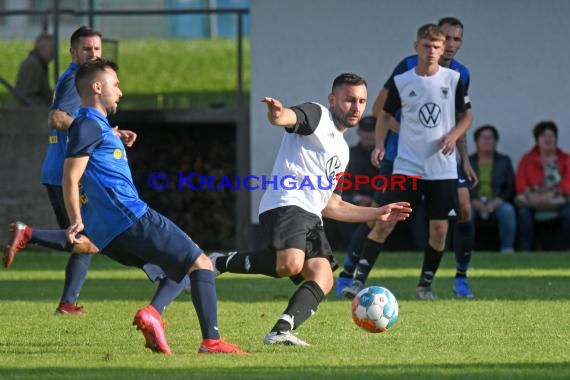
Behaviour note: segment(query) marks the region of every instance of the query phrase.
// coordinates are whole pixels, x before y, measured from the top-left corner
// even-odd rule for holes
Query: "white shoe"
[[[291,331],[285,331],[283,332],[269,332],[264,338],[264,344],[269,345],[279,344],[284,345],[307,346],[311,346],[304,341],[293,335]]]
[[[226,255],[222,254],[224,253],[216,252],[212,252],[209,256],[209,258],[212,264],[214,273],[215,273],[215,276],[218,276],[222,273],[217,269],[216,265],[216,261],[220,258],[226,258]]]

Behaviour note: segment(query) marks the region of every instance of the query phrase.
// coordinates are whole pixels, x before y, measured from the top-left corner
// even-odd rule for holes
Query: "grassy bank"
[[[212,40],[161,40],[119,41],[117,59],[120,66],[121,87],[124,93],[122,108],[178,108],[230,104],[235,103],[237,86],[237,47],[235,39],[216,39]],[[15,84],[19,64],[27,55],[32,45],[32,41],[0,41],[0,48],[4,53],[0,65],[0,73],[8,82]],[[249,41],[244,41],[243,81],[246,102],[248,97],[250,80]],[[64,71],[70,61],[68,50],[68,43],[61,43],[60,48],[60,74]],[[0,106],[12,105],[16,102],[7,92],[4,87],[0,87]],[[50,67],[50,78],[53,70],[53,63]]]

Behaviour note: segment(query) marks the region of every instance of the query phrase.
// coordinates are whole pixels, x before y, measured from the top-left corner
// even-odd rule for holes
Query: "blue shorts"
[[[64,201],[63,197],[62,186],[44,184],[47,191],[49,200],[56,217],[58,225],[62,229],[66,229],[70,225],[66,210]]]
[[[139,267],[145,271],[151,280],[156,280],[165,274],[169,278],[177,282],[181,281],[202,251],[180,228],[167,218],[151,208],[128,229],[113,239],[101,253],[124,265]]]
[[[467,188],[470,186],[470,182],[467,178],[465,171],[463,170],[463,166],[459,163],[458,162],[457,168],[458,180],[457,187],[460,188]]]

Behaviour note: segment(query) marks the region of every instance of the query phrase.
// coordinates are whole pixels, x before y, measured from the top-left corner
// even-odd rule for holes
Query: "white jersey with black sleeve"
[[[458,72],[440,66],[436,74],[429,76],[421,76],[417,74],[414,68],[394,77],[393,81],[388,84],[388,97],[383,110],[393,115],[401,108],[400,130],[399,134],[398,151],[394,164],[394,174],[413,175],[419,175],[426,180],[457,179],[457,163],[455,154],[445,155],[441,152],[440,143],[442,137],[449,133],[456,125],[456,113],[464,113],[471,105],[464,85]]]
[[[297,124],[291,128],[286,128],[286,133],[283,137],[272,171],[271,180],[277,180],[277,186],[267,185],[259,207],[259,213],[283,206],[297,206],[321,218],[323,210],[327,204],[335,189],[337,182],[337,175],[346,169],[349,159],[349,148],[342,133],[335,126],[331,112],[321,104],[315,103],[305,103],[291,108],[297,115]]]

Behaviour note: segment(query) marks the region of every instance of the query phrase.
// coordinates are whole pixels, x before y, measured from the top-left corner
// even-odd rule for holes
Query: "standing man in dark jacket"
[[[18,92],[33,103],[36,106],[47,106],[51,105],[53,94],[52,90],[49,84],[48,73],[48,64],[54,57],[54,40],[52,34],[42,33],[36,38],[34,48],[20,65],[18,73],[15,87]],[[27,105],[24,102],[20,105]]]

